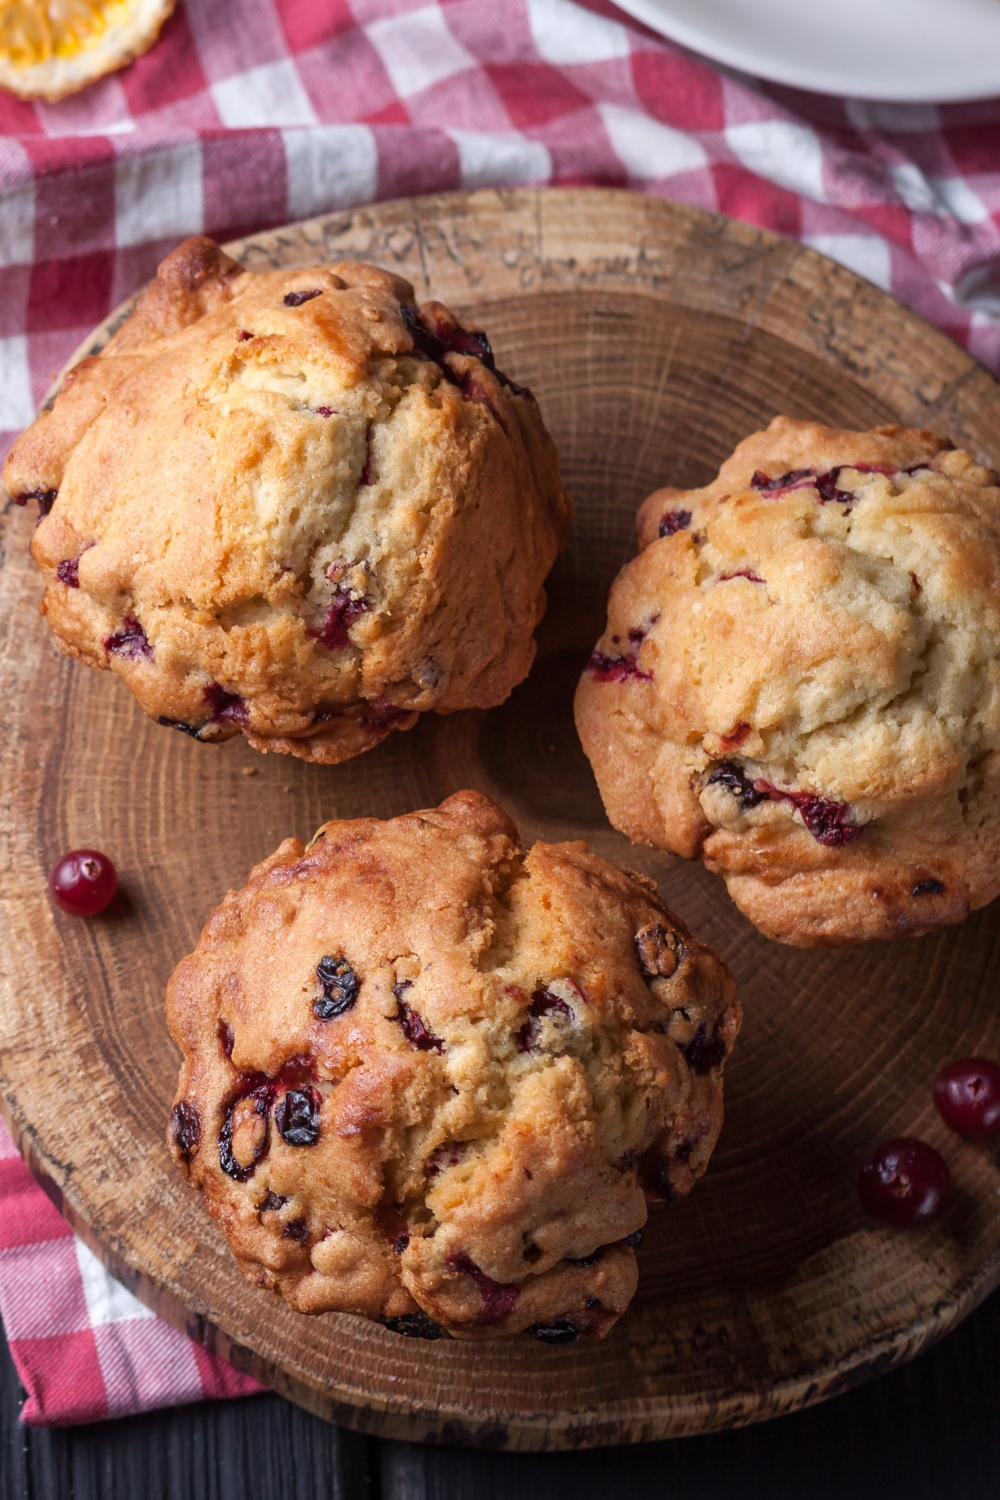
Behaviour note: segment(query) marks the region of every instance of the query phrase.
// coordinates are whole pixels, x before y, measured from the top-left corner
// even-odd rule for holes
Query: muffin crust
[[[93,667],[110,668],[125,680],[147,714],[205,741],[245,734],[255,747],[335,764],[416,723],[417,713],[498,704],[527,673],[534,653],[533,630],[545,607],[543,581],[563,540],[570,511],[553,446],[531,395],[496,372],[486,336],[463,328],[440,303],[417,308],[408,282],[362,263],[248,274],[208,240],[194,239],[176,249],[105,350],[73,368],[55,402],[14,445],[3,478],[15,500],[37,500],[41,516],[31,551],[45,578],[44,608],[60,649]]]
[[[529,1330],[548,1343],[602,1337],[628,1305],[636,1284],[635,1248],[650,1200],[683,1196],[705,1169],[722,1122],[722,1067],[741,1023],[735,985],[725,965],[666,911],[648,880],[613,867],[578,843],[520,849],[516,829],[500,808],[478,792],[461,792],[430,810],[391,819],[327,823],[307,848],[289,839],[209,918],[194,954],[178,965],[167,991],[167,1022],[185,1056],[169,1132],[170,1151],[225,1232],[245,1275],[304,1312],[353,1311],[419,1337],[492,1338]]]

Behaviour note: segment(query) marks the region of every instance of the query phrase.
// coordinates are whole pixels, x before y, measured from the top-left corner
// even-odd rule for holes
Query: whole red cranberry
[[[95,915],[106,909],[113,899],[117,888],[117,873],[113,863],[105,854],[89,849],[69,851],[54,866],[49,877],[49,892],[56,905],[69,914],[86,917]]]
[[[858,1191],[863,1208],[874,1217],[896,1227],[918,1227],[938,1215],[950,1195],[951,1183],[948,1167],[937,1151],[918,1138],[904,1137],[888,1141],[877,1147],[863,1167],[858,1180]]]
[[[939,1072],[934,1083],[934,1103],[943,1120],[952,1130],[965,1137],[982,1137],[1000,1129],[1000,1065],[982,1058],[970,1057],[952,1062]]]

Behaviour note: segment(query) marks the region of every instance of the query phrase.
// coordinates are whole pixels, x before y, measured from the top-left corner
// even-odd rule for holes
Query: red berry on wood
[[[920,1139],[905,1137],[888,1141],[877,1147],[863,1167],[858,1180],[858,1191],[863,1208],[874,1217],[895,1227],[917,1227],[929,1221],[939,1213],[950,1195],[951,1181],[948,1167],[937,1151]]]
[[[106,855],[92,849],[81,849],[68,852],[54,866],[49,877],[49,890],[54,903],[71,915],[87,917],[95,915],[106,909],[113,899],[117,888],[117,874],[114,864]]]
[[[952,1130],[965,1137],[982,1137],[1000,1129],[1000,1065],[982,1058],[972,1057],[953,1061],[939,1072],[934,1082],[934,1103],[943,1120]]]

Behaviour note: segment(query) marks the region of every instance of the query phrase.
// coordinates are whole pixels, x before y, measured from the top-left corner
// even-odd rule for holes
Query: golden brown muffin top
[[[646,1198],[684,1194],[704,1169],[721,1125],[721,1070],[740,1023],[734,984],[725,965],[665,910],[648,881],[617,869],[578,843],[520,848],[515,828],[500,808],[480,793],[462,792],[433,809],[390,819],[327,823],[307,848],[289,839],[209,918],[195,953],[177,967],[168,992],[168,1023],[185,1056],[170,1135],[173,1152],[221,1223],[246,1274],[304,1311],[345,1310],[387,1320],[421,1316],[457,1336],[492,1337],[543,1324],[601,1337],[627,1304],[636,1283],[632,1237],[646,1219]]]

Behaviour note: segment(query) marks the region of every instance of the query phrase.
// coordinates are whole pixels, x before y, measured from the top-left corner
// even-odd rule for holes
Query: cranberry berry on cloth
[[[193,239],[169,255],[133,313],[102,352],[74,367],[55,402],[12,447],[3,478],[13,499],[40,507],[31,551],[45,578],[45,613],[58,643],[70,656],[121,675],[147,714],[204,742],[245,734],[253,746],[331,765],[358,754],[430,711],[497,705],[528,672],[534,653],[533,631],[545,608],[544,580],[562,543],[570,511],[554,447],[532,394],[498,371],[486,335],[463,328],[439,302],[417,308],[409,282],[362,263],[249,274],[207,239]]]
[[[169,983],[166,1017],[185,1058],[168,1134],[172,1153],[225,1231],[245,1276],[306,1314],[333,1309],[365,1316],[409,1337],[486,1339],[528,1333],[548,1344],[602,1338],[625,1310],[637,1284],[635,1251],[650,1201],[682,1197],[705,1170],[722,1125],[722,1070],[742,1017],[727,967],[662,906],[651,881],[614,867],[579,843],[536,844],[524,854],[510,818],[482,793],[466,791],[431,809],[383,821],[367,818],[325,824],[308,847],[291,838],[226,897]]]
[[[577,688],[576,721],[612,823],[633,838],[693,859],[722,874],[737,905],[767,936],[806,948],[917,934],[959,921],[1000,894],[1000,494],[996,476],[941,436],[893,427],[858,433],[780,418],[739,445],[712,484],[698,491],[655,491],[639,512],[640,555],[621,572],[610,594],[608,625]]]

